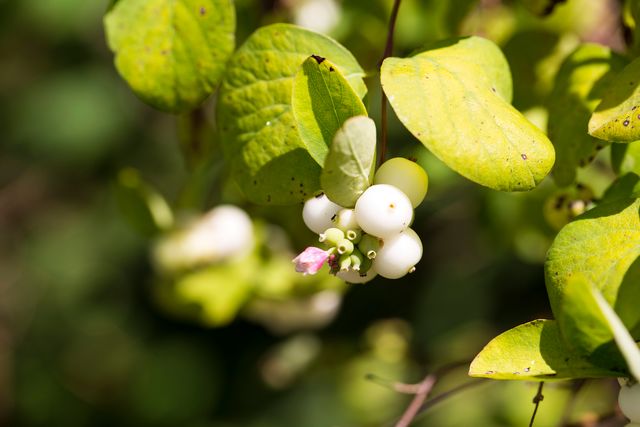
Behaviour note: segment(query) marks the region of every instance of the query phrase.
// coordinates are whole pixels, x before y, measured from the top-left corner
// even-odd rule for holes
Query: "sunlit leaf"
[[[624,370],[620,372],[600,368],[590,363],[583,357],[576,353],[564,343],[557,322],[553,320],[535,320],[516,327],[501,334],[488,343],[472,362],[469,371],[469,376],[508,380],[543,380],[581,378],[616,377],[624,374]]]
[[[295,77],[293,85],[292,102],[292,108],[301,139],[307,148],[310,154],[319,165],[323,166],[330,146],[338,129],[342,126],[346,119],[356,116],[368,115],[361,100],[335,65],[325,58],[313,56],[305,60]]]
[[[306,199],[319,189],[320,166],[309,154],[299,135],[291,107],[291,100],[293,80],[301,65],[310,55],[314,54],[328,59],[339,69],[359,97],[365,96],[366,88],[362,79],[364,73],[352,55],[343,47],[328,37],[290,25],[276,24],[258,29],[238,50],[231,59],[221,89],[218,108],[218,122],[221,132],[222,142],[235,179],[247,197],[255,203],[293,204]]]
[[[119,0],[105,16],[105,25],[109,46],[115,54],[115,63],[119,72],[139,97],[156,108],[171,112],[185,112],[197,106],[214,91],[223,73],[227,60],[234,49],[235,11],[232,0]]]
[[[556,160],[553,170],[554,179],[559,186],[567,186],[574,182],[577,168],[585,166],[592,161],[598,150],[607,144],[589,135],[586,131],[591,114],[603,97],[608,83],[612,81],[613,76],[625,66],[625,60],[606,47],[595,44],[583,44],[566,58],[557,75],[554,89],[549,98],[549,111],[548,134],[556,149]]]
[[[628,199],[621,199],[608,203],[604,203],[587,212],[566,226],[560,231],[549,250],[545,266],[546,285],[552,309],[556,318],[563,324],[562,300],[569,280],[575,275],[583,275],[587,281],[594,284],[610,304],[615,306],[620,286],[628,269],[640,254],[640,200]]]
[[[496,190],[517,191],[532,189],[549,173],[554,161],[554,150],[546,135],[509,104],[511,96],[510,72],[504,56],[492,42],[478,37],[469,37],[441,43],[435,48],[409,58],[387,58],[382,67],[382,84],[392,106],[401,122],[432,152],[450,167],[471,180]]]
[[[358,116],[347,120],[336,134],[326,159],[325,166],[321,175],[321,186],[328,198],[339,205],[345,207],[353,207],[358,198],[371,184],[373,167],[375,162],[376,136],[375,122],[364,116]]]
[[[630,142],[640,139],[640,100],[640,57],[625,67],[606,88],[603,98],[590,119],[588,129],[591,135],[604,140],[618,142]]]

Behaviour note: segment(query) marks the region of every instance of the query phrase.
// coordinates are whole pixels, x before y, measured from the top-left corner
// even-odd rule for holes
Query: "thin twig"
[[[424,379],[420,384],[417,392],[411,403],[395,426],[396,427],[408,427],[420,410],[426,399],[430,391],[431,391],[437,380],[436,375],[430,374],[424,378]]]
[[[384,387],[400,393],[407,394],[412,394],[414,395],[418,393],[420,383],[416,384],[408,384],[400,382],[389,380],[381,377],[375,374],[367,374],[366,379]]]
[[[389,25],[384,53],[378,65],[381,66],[383,61],[388,57],[392,55],[393,49],[393,42],[396,23],[401,0],[394,0],[394,3],[390,18]],[[380,153],[378,161],[378,165],[383,163],[386,155],[387,139],[387,98],[383,88],[381,88],[381,138]]]
[[[534,409],[529,425],[529,427],[532,427],[534,423],[535,419],[540,403],[544,398],[542,391],[544,383],[545,382],[540,382],[537,392],[533,399],[533,402],[535,406]]]
[[[416,416],[420,415],[437,404],[451,397],[464,390],[481,385],[486,384],[491,381],[487,379],[478,379],[458,386],[453,388],[434,397],[430,399],[425,402]]]

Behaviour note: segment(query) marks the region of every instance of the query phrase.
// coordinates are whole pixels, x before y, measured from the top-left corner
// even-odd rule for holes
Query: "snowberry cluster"
[[[640,426],[640,383],[636,383],[632,385],[622,384],[620,389],[618,402],[621,411],[631,422],[626,426]]]
[[[319,235],[319,239],[328,249],[309,247],[294,259],[297,271],[306,274],[315,274],[325,262],[329,264],[332,273],[350,283],[365,283],[377,275],[392,279],[397,279],[415,270],[415,266],[421,258],[423,249],[419,236],[409,227],[413,220],[414,208],[421,203],[427,193],[428,179],[424,170],[415,163],[403,158],[393,158],[381,165],[374,177],[373,185],[366,189],[358,199],[353,209],[344,208],[332,202],[323,193],[305,202],[303,210],[303,219],[308,228]]]

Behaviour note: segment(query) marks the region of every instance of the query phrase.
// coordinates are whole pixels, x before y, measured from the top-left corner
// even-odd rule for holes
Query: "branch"
[[[533,427],[533,426],[540,402],[544,399],[544,397],[542,393],[544,382],[540,382],[537,392],[533,399],[533,403],[535,404],[534,410],[529,424],[529,427]]]
[[[418,384],[417,392],[411,403],[395,426],[396,427],[408,427],[420,410],[430,392],[437,381],[437,378],[435,374],[427,375],[422,382]]]
[[[393,47],[393,40],[397,18],[401,0],[394,0],[394,3],[390,18],[385,48],[381,59],[378,66],[381,66],[384,60],[388,57],[392,55]],[[387,98],[382,87],[381,89],[381,140],[380,153],[378,161],[378,165],[383,163],[386,155],[387,139]]]

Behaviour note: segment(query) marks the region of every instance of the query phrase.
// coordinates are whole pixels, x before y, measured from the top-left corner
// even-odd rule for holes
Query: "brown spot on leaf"
[[[326,58],[313,54],[315,55],[311,55],[311,59],[312,58],[319,64],[321,64],[325,59]]]
[[[199,10],[200,15],[203,16],[206,14],[206,10],[204,6],[201,6]]]
[[[627,119],[625,119],[624,123],[623,121],[623,126],[625,126],[625,127],[629,125],[630,121]]]
[[[522,152],[521,157],[523,160],[527,160],[528,158],[526,154],[524,152],[523,154]]]

